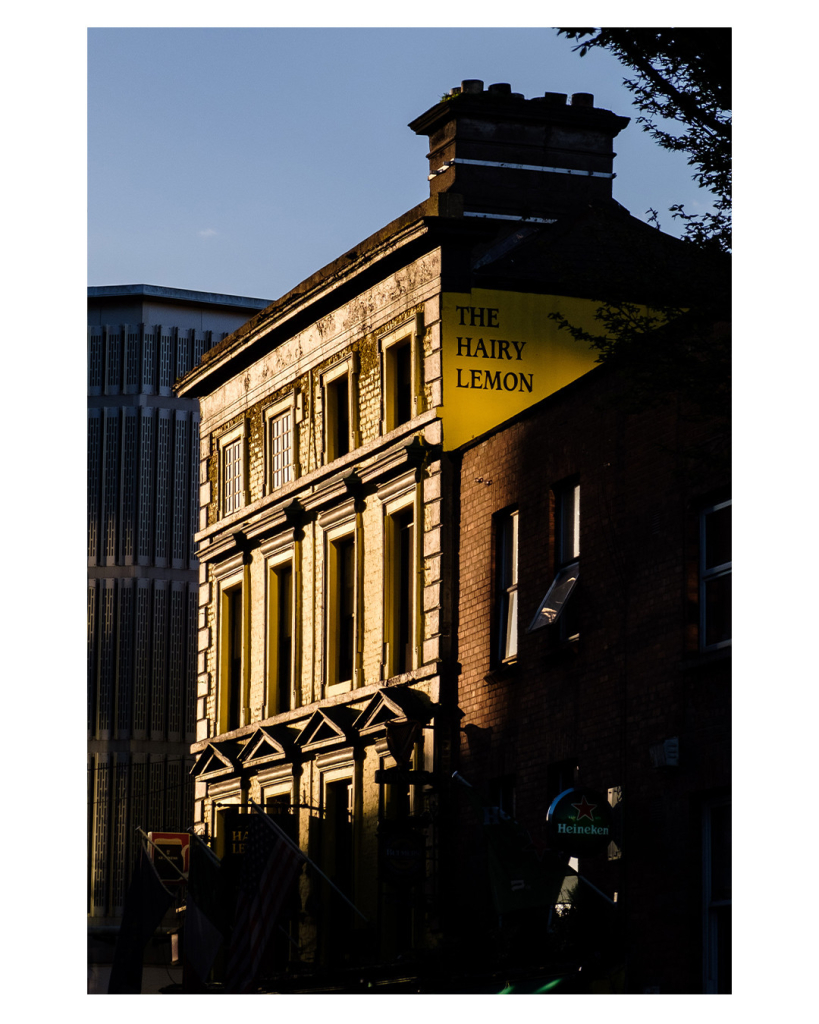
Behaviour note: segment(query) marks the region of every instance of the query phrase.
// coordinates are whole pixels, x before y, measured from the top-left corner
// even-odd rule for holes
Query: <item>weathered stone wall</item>
[[[417,313],[423,318],[422,384],[425,408],[440,400],[440,362],[439,303],[435,285],[436,260],[429,255],[354,300],[273,349],[247,371],[202,400],[202,527],[238,526],[255,513],[319,485],[327,474],[323,463],[324,405],[321,376],[328,367],[354,353],[357,359],[356,393],[360,447],[342,461],[352,466],[372,452],[381,434],[382,394],[380,338],[402,324],[413,325]],[[322,698],[322,624],[325,585],[323,540],[320,525],[308,522],[298,548],[301,572],[299,687],[302,705]],[[363,641],[361,684],[366,685],[380,679],[383,635],[383,512],[379,501],[372,495],[361,512]],[[296,424],[298,477],[277,494],[265,495],[264,410],[298,391],[303,396],[304,418]],[[215,663],[216,589],[212,569],[201,572],[200,615],[199,694],[197,740],[215,735],[217,667]],[[428,466],[422,494],[429,503],[424,512],[424,578],[428,585],[422,602],[426,612],[422,661],[434,656],[438,623],[435,581],[440,569],[438,532],[440,492],[437,466]],[[244,421],[246,426],[248,504],[224,519],[219,516],[219,436]],[[250,555],[250,706],[257,715],[264,702],[265,672],[265,599],[264,558],[257,549]],[[431,444],[439,440],[436,423],[423,428]]]
[[[202,399],[199,633],[196,752],[218,736],[218,580],[220,557],[210,555],[207,548],[224,543],[229,531],[238,528],[253,536],[244,557],[250,592],[247,642],[248,714],[232,736],[241,746],[255,736],[260,724],[284,726],[296,737],[319,708],[344,707],[355,719],[385,683],[397,682],[435,701],[439,699],[437,664],[442,648],[442,575],[447,571],[443,556],[441,464],[435,452],[442,439],[435,408],[441,403],[440,259],[436,252],[420,259],[267,352],[245,372]],[[377,831],[382,790],[373,777],[376,769],[395,765],[382,740],[355,741],[346,763],[345,748],[323,758],[319,752],[279,766],[276,777],[297,804],[301,847],[320,860],[325,786],[332,773],[348,773],[354,784],[355,863],[352,898],[373,924],[379,916]],[[416,668],[394,681],[384,677],[385,620],[384,507],[378,467],[420,437],[429,453],[420,467],[408,465],[397,473],[415,502],[420,586],[416,603],[418,615]],[[355,519],[358,541],[360,671],[350,692],[328,694],[326,688],[326,539],[321,519],[352,500],[339,481],[339,473],[350,468],[375,481],[357,497]],[[267,543],[290,529],[278,511],[295,499],[313,509],[293,535],[292,549],[297,582],[296,697],[293,709],[270,719],[267,707]],[[419,325],[420,415],[383,436],[383,359],[379,340],[404,325],[413,332]],[[324,371],[351,355],[355,358],[358,447],[329,466],[324,464]],[[297,424],[297,477],[275,494],[265,494],[264,410],[298,392],[304,417]],[[248,501],[244,509],[219,518],[219,436],[245,422]],[[220,780],[196,779],[194,822],[214,834],[217,803],[243,801],[238,774]],[[319,954],[320,919],[307,875],[301,879],[301,957]],[[261,800],[271,792],[271,775],[262,768],[245,773],[250,799]],[[432,767],[432,736],[426,735],[417,749],[417,766]],[[352,944],[363,949],[374,933],[354,918]],[[412,799],[415,814],[423,809],[421,786],[414,786]],[[423,912],[417,911],[414,928],[422,928]]]

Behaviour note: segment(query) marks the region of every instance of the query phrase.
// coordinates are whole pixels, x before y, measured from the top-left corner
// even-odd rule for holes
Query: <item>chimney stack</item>
[[[429,167],[430,195],[449,191],[463,196],[465,216],[551,220],[573,207],[593,201],[612,199],[613,138],[629,123],[629,119],[595,107],[592,94],[575,92],[568,104],[566,94],[552,92],[527,100],[507,83],[492,84],[486,90],[481,80],[467,80],[409,125],[415,133],[430,137]]]

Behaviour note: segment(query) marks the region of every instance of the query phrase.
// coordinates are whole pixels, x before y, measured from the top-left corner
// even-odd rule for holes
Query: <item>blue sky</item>
[[[597,104],[635,118],[618,63],[603,53],[580,58],[550,29],[249,30],[91,29],[91,25],[282,20],[299,16],[293,5],[142,0],[141,5],[91,3],[16,6],[6,17],[6,215],[11,226],[5,279],[11,320],[6,329],[7,418],[25,438],[8,446],[8,475],[27,494],[25,532],[9,547],[15,602],[8,679],[9,721],[29,721],[32,686],[52,697],[82,785],[83,686],[84,406],[85,363],[73,325],[84,315],[84,283],[87,89],[88,284],[151,283],[274,298],[427,196],[425,143],[405,126],[463,78],[509,82],[528,97],[546,91],[593,91]],[[734,760],[754,772],[762,736],[768,763],[786,765],[790,777],[810,777],[814,716],[786,712],[808,706],[795,688],[812,674],[807,640],[816,629],[810,568],[818,562],[812,453],[816,434],[816,345],[804,307],[815,289],[814,212],[808,188],[815,141],[804,123],[815,88],[810,29],[761,15],[755,6],[692,1],[683,8],[690,24],[733,24],[737,83],[736,275],[738,332],[736,422],[737,578],[757,565],[761,538],[770,536],[770,502],[759,501],[760,467],[773,468],[788,500],[787,531],[803,570],[788,604],[788,643],[777,628],[760,631],[750,586],[737,587],[736,679],[740,680]],[[615,197],[639,217],[651,205],[663,213],[672,202],[702,200],[683,158],[660,152],[633,123],[617,139]],[[788,1013],[779,977],[811,978],[812,952],[801,902],[777,903],[777,942],[764,947],[764,970],[747,938],[735,960],[749,1008]],[[83,948],[70,921],[77,892],[57,894],[56,943],[70,953],[49,969],[63,1010],[82,972]],[[43,603],[43,572],[31,570],[37,551],[63,537],[70,543],[65,607],[59,615],[32,615]],[[534,20],[555,7],[472,3],[445,5],[448,22]],[[656,24],[657,5],[597,5],[597,18],[559,4],[562,21]],[[738,787],[738,821],[751,821],[779,794],[781,772],[755,773],[753,787]],[[745,892],[754,892],[760,871],[773,878],[782,858],[770,843],[740,871]],[[375,9],[360,20],[438,19],[439,0],[395,12]],[[76,835],[75,812],[69,801],[52,808],[56,835]],[[31,785],[35,791],[53,791],[53,766],[42,758]],[[753,899],[737,906],[738,934],[754,935]],[[25,987],[42,986],[37,958],[14,969]],[[319,3],[304,11],[303,22],[351,17]],[[52,869],[53,844],[44,844],[33,869],[45,878]],[[83,876],[84,848],[63,843],[77,879]],[[781,728],[770,729],[772,678],[784,713]],[[30,896],[24,888],[10,898],[18,919],[30,915]],[[12,738],[13,756],[25,757],[31,730]],[[39,375],[37,405],[29,387],[33,365]]]
[[[707,207],[708,195],[693,182],[685,157],[660,150],[636,123],[637,114],[622,83],[626,71],[609,53],[594,51],[581,59],[569,41],[546,28],[92,28],[88,37],[88,285],[146,283],[274,299],[427,196],[427,138],[416,136],[406,125],[465,78],[508,83],[528,98],[546,91],[594,93],[596,104],[632,118],[630,126],[616,138],[614,197],[639,218],[651,206],[660,211],[663,229],[676,233],[667,207],[681,200],[691,212]]]

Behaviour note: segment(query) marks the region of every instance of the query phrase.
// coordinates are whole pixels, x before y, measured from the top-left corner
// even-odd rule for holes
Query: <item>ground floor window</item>
[[[731,951],[732,931],[731,908],[731,805],[729,799],[709,801],[703,809],[703,937],[704,991],[709,994],[731,994]]]
[[[353,782],[351,777],[324,781],[324,813],[322,833],[322,869],[335,886],[349,899],[353,900],[354,866],[353,800]],[[347,903],[327,885],[322,883],[322,899],[321,958],[325,964],[342,963],[348,959],[353,921],[353,912]]]

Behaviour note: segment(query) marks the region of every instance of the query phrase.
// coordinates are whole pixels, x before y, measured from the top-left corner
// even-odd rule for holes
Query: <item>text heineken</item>
[[[571,856],[585,857],[601,853],[606,849],[612,837],[612,812],[606,796],[593,790],[570,788],[555,797],[547,814],[547,831],[550,841],[554,847]]]

